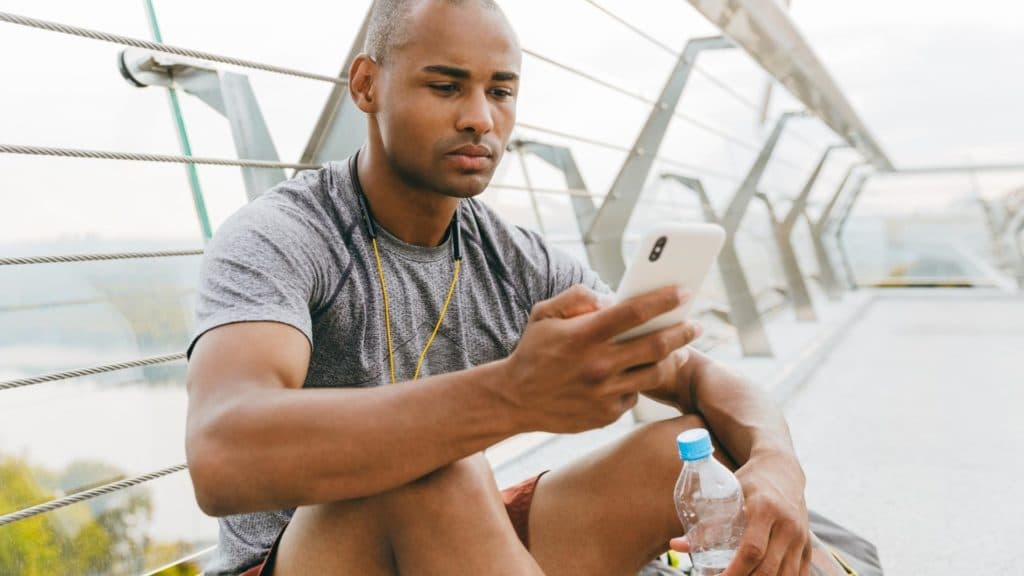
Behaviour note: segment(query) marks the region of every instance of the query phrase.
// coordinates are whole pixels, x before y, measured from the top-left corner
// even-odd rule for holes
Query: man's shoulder
[[[509,222],[494,209],[479,199],[471,198],[466,203],[470,217],[463,228],[473,237],[471,239],[497,252],[496,256],[502,259],[515,256],[533,258],[545,255],[547,250],[544,238],[540,234]]]
[[[345,201],[344,194],[348,181],[343,181],[338,172],[331,164],[319,169],[303,171],[271,188],[257,198],[244,205],[225,221],[217,235],[256,234],[273,236],[304,237],[312,241],[321,239],[333,242],[359,220]]]

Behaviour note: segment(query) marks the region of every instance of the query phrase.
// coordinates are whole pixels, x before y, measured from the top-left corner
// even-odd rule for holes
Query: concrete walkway
[[[808,505],[877,543],[887,574],[1024,574],[1024,383],[1024,298],[974,291],[883,292],[789,403],[786,412],[809,479]]]

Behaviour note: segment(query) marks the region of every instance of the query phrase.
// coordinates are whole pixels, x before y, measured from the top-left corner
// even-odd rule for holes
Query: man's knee
[[[456,503],[464,504],[494,497],[499,493],[489,463],[482,454],[477,454],[449,464],[392,491],[385,495],[389,506],[394,506],[398,509],[414,504],[421,508],[437,508],[442,509]]]
[[[669,446],[674,445],[674,441],[677,435],[686,430],[697,428],[708,428],[707,424],[701,415],[691,414],[685,414],[680,416],[650,423],[640,427],[639,432],[643,435],[649,437],[651,442],[662,442],[667,441]]]

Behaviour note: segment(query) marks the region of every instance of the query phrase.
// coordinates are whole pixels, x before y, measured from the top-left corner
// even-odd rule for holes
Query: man
[[[747,498],[747,530],[729,574],[807,574],[811,555],[803,477],[780,412],[760,392],[686,345],[700,334],[695,324],[681,324],[626,343],[612,343],[613,336],[679,304],[688,296],[670,288],[609,307],[596,294],[609,292],[594,273],[529,232],[511,226],[477,200],[494,173],[513,130],[521,60],[519,41],[492,0],[389,0],[375,5],[364,54],[355,60],[348,79],[351,96],[368,117],[368,140],[356,158],[300,174],[246,206],[224,224],[206,252],[199,298],[197,334],[190,347],[187,452],[196,495],[203,510],[222,519],[218,558],[207,574],[548,574],[634,574],[682,530],[669,499],[680,468],[673,440],[685,428],[708,427],[720,445],[717,455],[737,470]],[[641,427],[616,443],[565,467],[501,492],[481,451],[510,436],[527,431],[575,432],[610,424],[635,404],[638,392],[679,408],[681,417]]]

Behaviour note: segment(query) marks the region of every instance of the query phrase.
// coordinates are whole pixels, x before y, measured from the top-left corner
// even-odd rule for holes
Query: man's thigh
[[[681,467],[675,445],[675,438],[682,430],[705,426],[703,420],[695,416],[683,416],[678,418],[644,425],[617,441],[544,476],[537,485],[529,520],[532,554],[548,576],[576,574],[633,575],[648,561],[668,549],[668,540],[682,533],[672,500],[672,492]]]
[[[402,574],[539,574],[536,563],[519,540],[525,538],[526,516],[535,483],[533,478],[499,494],[489,466],[482,455],[476,455],[441,469],[417,481],[376,496],[298,509],[282,536],[272,566],[274,576],[317,573],[370,576]]]

